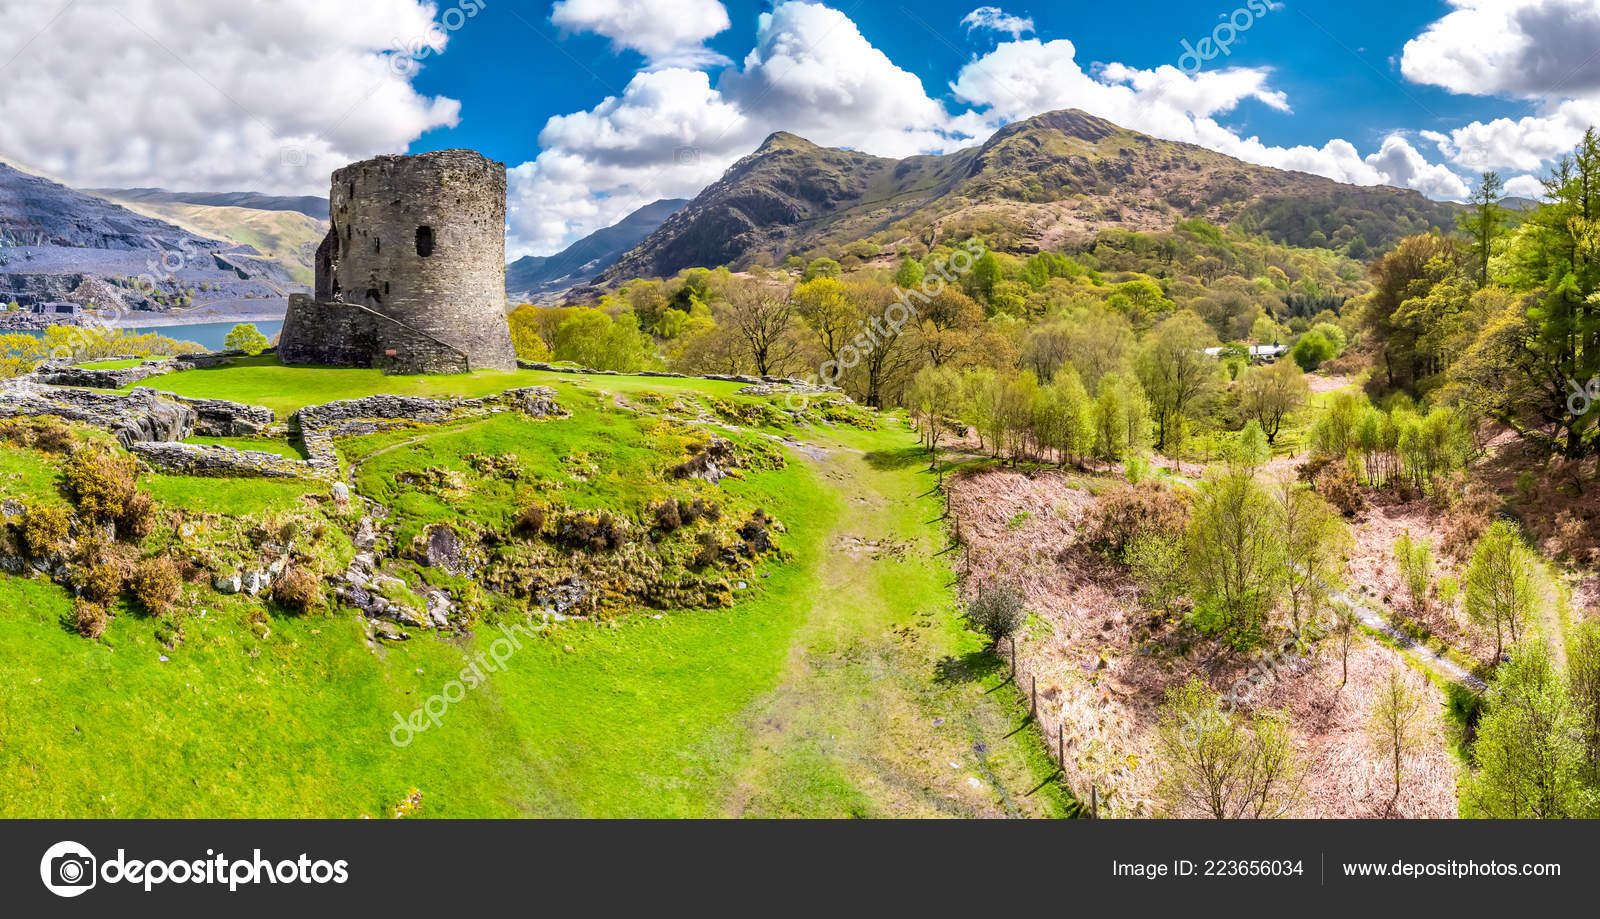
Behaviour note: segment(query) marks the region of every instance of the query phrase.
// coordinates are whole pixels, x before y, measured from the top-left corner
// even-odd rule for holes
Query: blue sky
[[[1200,144],[1258,164],[1311,172],[1349,183],[1406,186],[1436,198],[1461,198],[1484,169],[1498,170],[1514,194],[1537,195],[1538,177],[1600,117],[1600,3],[1595,0],[1299,0],[1127,0],[1117,3],[903,0],[554,0],[296,0],[223,4],[191,0],[0,0],[0,156],[77,185],[325,194],[332,169],[375,154],[469,146],[508,164],[508,255],[550,253],[658,198],[693,196],[775,129],[888,157],[945,152],[981,143],[1003,123],[1073,106],[1158,137]],[[1212,59],[1184,58],[1185,42]]]
[[[1230,65],[1273,69],[1275,85],[1289,95],[1295,111],[1287,116],[1252,102],[1220,120],[1274,145],[1317,144],[1337,136],[1378,145],[1391,130],[1447,129],[1473,120],[1524,114],[1528,106],[1516,102],[1453,94],[1440,88],[1413,84],[1401,77],[1396,62],[1404,44],[1451,10],[1447,3],[1308,0],[1267,13],[1237,39],[1228,57],[1211,62],[1211,70]],[[590,33],[566,33],[549,22],[551,3],[493,2],[480,13],[484,29],[473,23],[452,34],[446,55],[426,61],[414,83],[420,91],[463,100],[462,124],[434,131],[412,143],[412,152],[464,145],[513,164],[535,158],[539,133],[548,118],[590,108],[621,91],[646,59],[637,52],[616,53],[609,39]],[[1177,62],[1182,39],[1197,42],[1237,6],[1224,0],[1130,0],[1122,3],[1032,3],[1000,7],[1010,14],[1032,18],[1039,39],[1069,39],[1079,48],[1079,61],[1120,62],[1146,69]],[[854,21],[866,39],[901,67],[917,76],[929,94],[955,105],[947,85],[972,56],[992,48],[1004,35],[962,28],[961,19],[981,4],[974,0],[907,2],[830,2]],[[709,42],[710,47],[736,62],[752,49],[757,15],[771,10],[772,3],[725,2],[732,26]]]

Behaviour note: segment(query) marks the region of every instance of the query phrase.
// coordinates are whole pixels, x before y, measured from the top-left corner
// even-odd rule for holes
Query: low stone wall
[[[154,467],[179,474],[201,476],[252,476],[276,478],[306,478],[306,462],[263,451],[239,450],[224,446],[166,442],[134,442],[129,449]]]

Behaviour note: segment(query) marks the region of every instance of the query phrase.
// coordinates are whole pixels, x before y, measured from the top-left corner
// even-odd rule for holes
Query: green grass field
[[[788,451],[788,464],[709,486],[731,507],[761,506],[785,524],[784,558],[759,561],[731,609],[635,612],[610,621],[558,623],[532,638],[404,747],[391,743],[390,728],[458,679],[471,656],[494,649],[500,631],[482,623],[469,638],[445,639],[424,631],[408,642],[368,646],[357,614],[348,610],[298,616],[270,613],[263,638],[246,620],[261,601],[190,587],[180,643],[169,647],[170,626],[124,606],[99,642],[72,633],[67,591],[41,579],[0,577],[0,817],[383,816],[415,786],[427,816],[1051,816],[1071,810],[1043,749],[992,656],[959,624],[926,464],[903,422],[889,420],[877,430],[822,426],[792,431],[821,449]],[[302,405],[387,391],[427,395],[481,395],[512,385],[552,384],[573,417],[537,422],[505,415],[455,426],[394,432],[340,443],[360,492],[392,505],[403,533],[437,519],[497,523],[522,499],[517,486],[476,481],[469,501],[444,500],[396,485],[399,473],[430,467],[466,469],[468,453],[515,453],[524,470],[574,504],[630,512],[668,487],[659,474],[686,437],[677,420],[638,414],[615,404],[651,393],[740,401],[735,383],[527,372],[388,379],[373,371],[281,367],[267,359],[162,377],[164,390],[271,405],[281,415]],[[141,484],[172,513],[253,520],[300,512],[327,486],[301,481],[206,479],[152,475]],[[52,493],[54,471],[32,452],[0,447],[0,492]],[[772,445],[762,433],[720,429],[717,434]]]

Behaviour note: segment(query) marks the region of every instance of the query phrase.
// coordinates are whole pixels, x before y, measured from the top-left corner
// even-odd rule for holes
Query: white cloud
[[[1511,97],[1534,102],[1535,113],[1526,117],[1476,121],[1444,134],[1426,134],[1456,165],[1476,171],[1505,168],[1530,171],[1575,147],[1587,127],[1600,121],[1600,5],[1594,0],[1450,0],[1454,10],[1433,23],[1405,46],[1401,61],[1402,74],[1414,82],[1438,86],[1457,93]]]
[[[1456,9],[1428,26],[1422,34],[1405,45],[1401,62],[1402,73],[1413,82],[1435,85],[1460,93],[1554,99],[1571,98],[1600,88],[1600,6],[1592,0],[1449,0]]]
[[[1291,111],[1286,95],[1270,87],[1268,69],[1236,67],[1187,75],[1171,64],[1144,71],[1113,62],[1091,76],[1075,60],[1075,47],[1067,40],[1044,42],[1032,39],[1005,43],[964,67],[951,87],[956,96],[998,121],[1011,121],[1054,109],[1077,107],[1123,126],[1166,139],[1197,144],[1258,164],[1313,173],[1351,184],[1389,184],[1416,189],[1434,197],[1460,197],[1466,193],[1465,183],[1444,166],[1429,164],[1402,135],[1390,134],[1379,151],[1364,158],[1353,144],[1339,138],[1320,146],[1274,147],[1221,125],[1214,116],[1228,114],[1249,99],[1280,112]]]
[[[395,66],[394,47],[444,49],[447,33],[433,27],[433,4],[406,0],[282,0],[269,4],[175,4],[149,0],[80,0],[67,6],[12,0],[0,0],[0,65],[4,65],[4,91],[0,96],[0,152],[75,184],[326,194],[331,170],[377,153],[400,152],[427,130],[457,123],[460,105],[452,99],[420,96],[409,83],[414,68]]]
[[[636,75],[619,97],[610,97],[591,110],[550,119],[540,136],[541,152],[537,159],[512,170],[509,254],[549,253],[585,234],[614,223],[642,205],[664,197],[692,197],[773,131],[790,131],[822,145],[843,146],[891,157],[949,150],[975,141],[925,89],[914,75],[899,68],[868,42],[848,16],[818,4],[785,2],[759,17],[755,45],[737,69],[725,70],[715,88],[706,73],[680,67]]]
[[[540,135],[540,156],[509,171],[508,257],[556,251],[576,237],[612,224],[640,206],[662,198],[693,196],[760,140],[762,129],[712,87],[705,72],[674,68],[637,74],[619,97],[609,97],[592,110],[551,118]]]
[[[704,46],[705,41],[727,29],[731,22],[720,0],[557,0],[549,20],[560,28],[578,32],[592,32],[611,39],[615,47],[635,50],[645,55],[652,68],[717,66],[729,63],[728,59]]]
[[[985,6],[974,9],[963,18],[960,24],[966,27],[969,32],[978,29],[1010,34],[1014,39],[1019,38],[1024,34],[1036,32],[1032,17],[1020,17],[1006,13],[997,7]]]
[[[1504,184],[1504,195],[1539,200],[1545,196],[1545,190],[1543,184],[1538,177],[1531,175],[1522,175],[1511,178]]]

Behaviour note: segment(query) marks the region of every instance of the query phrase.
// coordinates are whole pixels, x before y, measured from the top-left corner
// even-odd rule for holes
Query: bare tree
[[[1426,697],[1402,665],[1393,665],[1378,689],[1367,727],[1369,737],[1378,758],[1392,762],[1394,785],[1394,800],[1398,800],[1402,785],[1404,756],[1421,749],[1425,739]]]
[[[743,343],[758,374],[767,376],[786,366],[797,350],[797,341],[791,330],[794,308],[788,292],[784,287],[757,280],[734,278],[719,285],[725,321]]]
[[[1171,692],[1163,705],[1156,739],[1165,763],[1158,789],[1168,815],[1181,818],[1273,818],[1287,815],[1299,803],[1305,769],[1289,731],[1286,718],[1276,712],[1262,712],[1248,719],[1220,709],[1219,696],[1196,677]]]

